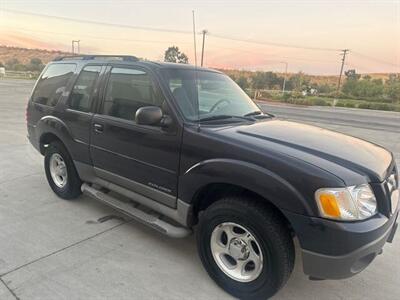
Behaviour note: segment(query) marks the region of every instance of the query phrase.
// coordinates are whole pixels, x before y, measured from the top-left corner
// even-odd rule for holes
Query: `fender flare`
[[[40,144],[43,136],[47,134],[51,134],[57,137],[64,144],[68,151],[72,155],[70,150],[73,142],[75,142],[74,138],[73,138],[72,134],[65,123],[60,119],[54,116],[45,116],[40,119],[36,125],[36,135],[38,139],[39,144]]]
[[[279,209],[301,214],[312,214],[313,210],[309,203],[296,188],[283,178],[277,174],[255,164],[239,160],[231,159],[208,159],[200,162],[190,167],[179,179],[179,198],[188,203],[193,204],[197,192],[208,185],[214,183],[224,183],[234,185],[251,191],[270,201],[274,205]]]

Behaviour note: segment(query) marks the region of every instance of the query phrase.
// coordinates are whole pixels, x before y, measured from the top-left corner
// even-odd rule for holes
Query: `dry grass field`
[[[10,59],[17,58],[20,63],[25,64],[29,63],[32,58],[39,58],[45,64],[54,59],[55,57],[65,55],[70,55],[70,53],[59,51],[52,51],[40,49],[30,49],[26,48],[12,47],[0,45],[0,63],[6,64],[4,63]]]

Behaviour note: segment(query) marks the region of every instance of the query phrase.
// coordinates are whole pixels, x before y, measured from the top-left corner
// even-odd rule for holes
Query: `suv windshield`
[[[172,69],[163,69],[163,75],[179,107],[187,120],[194,121],[205,121],[225,119],[236,120],[243,120],[246,115],[255,115],[261,112],[259,108],[234,81],[224,74],[208,71]]]

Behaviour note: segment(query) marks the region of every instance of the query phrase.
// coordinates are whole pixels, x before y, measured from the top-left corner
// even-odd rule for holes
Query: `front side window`
[[[147,106],[162,106],[163,99],[155,88],[148,73],[140,69],[124,68],[113,68],[107,85],[106,93],[103,108],[103,113],[112,116],[128,120],[134,121],[136,112],[140,107]]]
[[[242,89],[227,76],[223,74],[214,72],[206,71],[171,69],[163,69],[163,76],[177,103],[185,118],[191,121],[211,118],[217,116],[236,116],[241,117],[254,112],[261,112],[257,105],[248,97]]]
[[[72,90],[71,95],[69,101],[69,107],[75,110],[86,112],[89,112],[91,107],[91,95],[93,91],[95,84],[101,70],[101,66],[86,66],[81,72]]]
[[[32,101],[41,104],[51,106],[55,106],[63,93],[65,92],[68,83],[76,68],[76,64],[53,64],[48,67],[39,80],[37,84],[34,92],[32,96]]]

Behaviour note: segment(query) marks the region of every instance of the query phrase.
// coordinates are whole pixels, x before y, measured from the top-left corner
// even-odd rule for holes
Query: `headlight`
[[[370,217],[377,213],[377,203],[374,194],[369,185],[364,184],[362,185],[343,188],[323,188],[316,191],[315,196],[316,200],[321,216],[325,218],[340,220],[362,220]]]

